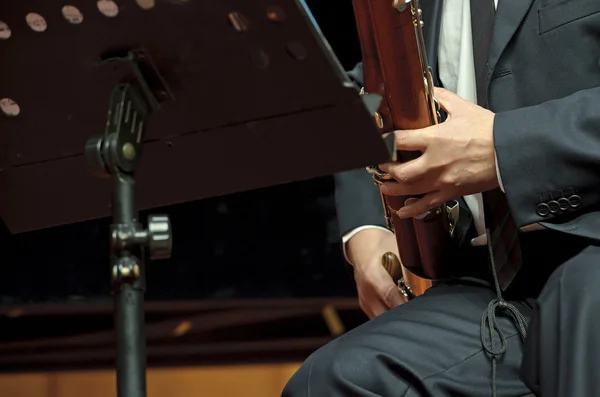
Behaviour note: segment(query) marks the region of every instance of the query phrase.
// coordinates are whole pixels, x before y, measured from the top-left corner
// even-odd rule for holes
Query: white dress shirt
[[[476,81],[474,66],[470,0],[445,0],[443,6],[438,53],[438,67],[439,77],[444,88],[455,93],[466,100],[477,103]],[[474,245],[487,245],[482,195],[480,193],[463,197],[473,216],[475,227],[479,236],[470,242]],[[392,232],[385,228],[373,225],[365,225],[347,232],[342,239],[345,255],[345,246],[349,239],[362,230],[369,228],[377,228]],[[503,190],[501,181],[496,158],[496,167],[500,186]],[[539,229],[539,227],[530,227],[523,230],[532,230]],[[499,1],[494,0],[496,9]]]
[[[439,78],[444,88],[473,103],[477,103],[476,81],[475,77],[471,21],[470,0],[444,0],[440,32],[440,39],[438,53]],[[483,204],[481,193],[463,197],[472,214],[478,235],[485,235],[485,222],[483,214]]]

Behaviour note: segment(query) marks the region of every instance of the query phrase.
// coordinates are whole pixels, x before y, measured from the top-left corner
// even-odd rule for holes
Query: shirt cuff
[[[497,179],[499,184],[499,186],[503,193],[505,193],[505,192],[501,177],[498,163],[498,159],[496,153],[494,153],[495,155],[495,162]]]
[[[349,260],[347,255],[347,251],[346,247],[349,240],[358,233],[363,230],[372,228],[386,231],[391,233],[393,232],[384,227],[376,225],[365,225],[353,229],[345,233],[342,237],[342,248],[344,257],[347,262],[353,265]]]

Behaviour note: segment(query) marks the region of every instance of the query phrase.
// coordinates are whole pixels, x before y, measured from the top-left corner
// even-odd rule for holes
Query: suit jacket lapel
[[[427,60],[432,69],[432,72],[435,85],[439,85],[437,69],[438,69],[438,52],[441,21],[443,6],[443,0],[420,0],[420,7],[422,11],[424,24],[423,28],[423,32],[425,43]]]
[[[493,35],[489,50],[488,65],[488,76],[491,76],[492,72],[495,68],[500,57],[517,30],[535,0],[499,0],[498,6],[495,17]]]

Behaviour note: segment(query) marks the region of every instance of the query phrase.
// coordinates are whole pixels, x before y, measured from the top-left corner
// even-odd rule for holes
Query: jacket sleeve
[[[372,177],[367,173],[366,169],[363,168],[339,173],[334,176],[335,182],[335,198],[338,223],[341,236],[343,242],[348,239],[357,228],[369,226],[381,227],[385,227],[385,222],[382,204],[378,188],[374,183]],[[352,70],[348,72],[348,75],[360,88],[363,84],[363,65],[361,61]]]
[[[539,222],[557,224],[568,222],[587,212],[591,211],[600,204],[600,87],[580,91],[564,98],[547,102],[536,106],[513,110],[496,114],[494,125],[494,139],[499,171],[512,214],[519,227]]]
[[[338,223],[341,237],[359,227],[366,226],[374,226],[385,227],[385,221],[383,209],[378,187],[374,183],[372,178],[364,168],[339,173],[334,176],[335,182],[335,198]]]

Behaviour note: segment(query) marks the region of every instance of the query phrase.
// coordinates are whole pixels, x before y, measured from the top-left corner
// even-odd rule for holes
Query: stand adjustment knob
[[[107,170],[107,165],[104,158],[104,154],[105,146],[104,144],[105,140],[103,135],[99,135],[91,138],[87,140],[84,151],[87,165],[91,168],[92,174],[98,177],[104,177],[108,175]]]
[[[172,237],[170,220],[167,215],[150,215],[148,219],[148,248],[150,257],[152,260],[167,259],[171,256],[172,248]]]

